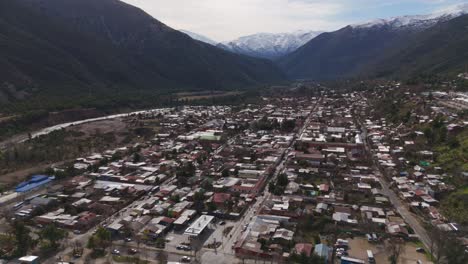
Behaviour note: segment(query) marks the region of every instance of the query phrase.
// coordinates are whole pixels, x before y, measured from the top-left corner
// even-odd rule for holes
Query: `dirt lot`
[[[370,243],[364,238],[356,238],[352,239],[349,239],[349,248],[348,253],[350,257],[352,257],[367,261],[367,250],[372,250],[375,258],[376,263],[388,263],[388,255],[386,252],[385,247],[383,243]],[[399,263],[406,264],[413,264],[417,263],[417,260],[421,260],[424,264],[428,264],[433,262],[428,261],[425,254],[416,252],[417,246],[413,243],[406,243],[404,251],[400,257]]]
[[[119,119],[105,120],[96,122],[86,123],[81,125],[75,126],[70,127],[65,130],[70,131],[82,132],[83,134],[82,138],[84,138],[95,135],[97,131],[99,134],[113,133],[117,134],[127,132],[126,123],[122,119],[118,118]]]
[[[116,119],[112,120],[106,120],[79,125],[66,128],[66,131],[71,132],[78,132],[72,135],[70,134],[67,135],[65,141],[70,143],[71,146],[75,143],[90,144],[95,147],[91,151],[87,148],[83,149],[82,155],[90,154],[94,151],[98,151],[107,148],[120,146],[125,144],[124,140],[130,136],[128,124],[121,119]],[[59,161],[42,162],[38,164],[34,164],[33,162],[15,167],[10,166],[10,171],[6,170],[7,174],[0,175],[0,184],[3,185],[10,186],[18,183],[26,179],[35,173],[39,173],[52,165],[60,165],[66,162],[73,161],[74,157],[63,157],[67,160]],[[105,135],[112,135],[116,137],[113,140],[111,137],[109,142],[104,142]],[[102,139],[95,142],[87,143],[91,140],[97,138]],[[74,149],[76,156],[81,155]],[[20,143],[16,142],[14,145],[18,146]],[[102,135],[99,137],[96,135]]]
[[[213,93],[213,94],[202,92],[204,93],[181,93],[177,94],[179,100],[183,100],[192,101],[204,99],[215,98],[230,96],[239,95],[243,93],[244,92],[235,92]]]

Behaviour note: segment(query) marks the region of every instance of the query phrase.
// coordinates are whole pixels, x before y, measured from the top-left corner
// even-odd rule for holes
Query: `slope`
[[[412,75],[425,74],[450,73],[461,71],[466,71],[468,64],[468,15],[464,15],[434,26],[411,37],[409,41],[403,45],[399,46],[387,51],[381,59],[362,70],[365,71],[371,71],[377,76],[386,76],[390,75],[407,77]]]
[[[44,93],[61,96],[81,95],[85,93],[98,93],[107,94],[120,89],[132,90],[193,89],[216,89],[237,88],[284,80],[284,76],[278,68],[268,61],[233,54],[195,40],[184,34],[168,27],[137,8],[116,0],[18,0],[14,1],[0,0],[0,83],[4,94],[10,94],[9,101],[16,94],[25,94],[31,96]]]

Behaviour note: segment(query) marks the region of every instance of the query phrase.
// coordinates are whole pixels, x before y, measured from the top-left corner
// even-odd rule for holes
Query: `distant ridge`
[[[326,80],[359,77],[368,77],[425,73],[430,72],[450,71],[461,65],[463,60],[455,60],[453,55],[455,51],[458,57],[463,58],[468,51],[468,45],[463,46],[464,38],[468,33],[460,32],[463,26],[468,9],[468,4],[463,4],[433,14],[417,16],[405,16],[388,19],[381,19],[361,24],[351,25],[331,33],[325,33],[313,39],[296,51],[281,58],[277,62],[290,78],[302,79]],[[450,51],[448,47],[458,48]],[[447,32],[440,32],[441,27]],[[433,44],[439,42],[439,46]]]
[[[262,33],[241,37],[235,40],[218,44],[217,46],[232,52],[261,58],[274,59],[278,58],[292,52],[309,41],[322,33],[318,31],[305,31],[301,30],[290,33]]]
[[[220,89],[241,88],[279,82],[285,79],[284,74],[269,61],[234,54],[195,40],[186,35],[167,26],[137,8],[117,0],[17,0],[0,2],[0,103],[37,96],[67,98],[92,94],[112,95],[116,92],[159,91],[167,89]]]
[[[188,35],[193,39],[204,42],[205,43],[215,46],[219,43],[207,37],[200,34],[185,30],[179,30],[179,31]]]

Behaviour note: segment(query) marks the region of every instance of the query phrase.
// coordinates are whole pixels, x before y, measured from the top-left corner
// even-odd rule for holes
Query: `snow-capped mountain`
[[[468,4],[462,4],[427,15],[405,16],[375,20],[370,22],[347,26],[333,32],[321,35],[313,39],[295,51],[281,58],[275,62],[293,79],[308,79],[321,80],[342,79],[359,76],[382,76],[394,74],[405,75],[411,73],[438,71],[445,71],[466,65],[465,48],[468,41],[466,37],[466,25],[468,25]]]
[[[368,28],[386,26],[397,29],[405,29],[409,28],[414,29],[420,29],[420,30],[428,28],[440,22],[447,21],[456,17],[463,15],[468,14],[468,3],[456,5],[451,7],[431,14],[425,15],[417,15],[409,16],[411,15],[390,18],[388,19],[378,19],[364,23],[360,24],[351,25],[351,27],[356,28]]]
[[[184,30],[179,30],[179,31],[188,35],[193,39],[207,43],[212,45],[215,46],[219,43],[207,37],[200,34],[195,33],[190,31]]]
[[[281,33],[277,34],[271,33],[262,33],[241,37],[235,40],[218,44],[218,47],[237,53],[251,56],[271,59],[275,59],[284,55],[292,52],[323,32],[311,31],[297,31],[290,33]]]

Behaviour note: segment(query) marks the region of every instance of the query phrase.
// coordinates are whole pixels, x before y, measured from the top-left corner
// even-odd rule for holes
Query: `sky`
[[[122,0],[142,9],[160,21],[175,29],[183,29],[200,34],[219,42],[233,40],[239,37],[261,32],[278,33],[300,30],[329,31],[338,29],[347,25],[370,21],[379,18],[387,18],[404,15],[428,14],[448,8],[455,5],[468,2],[465,0]]]

